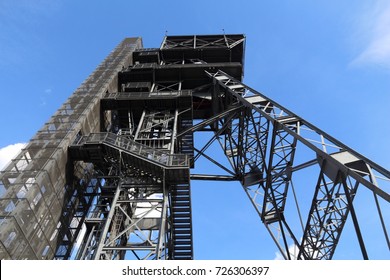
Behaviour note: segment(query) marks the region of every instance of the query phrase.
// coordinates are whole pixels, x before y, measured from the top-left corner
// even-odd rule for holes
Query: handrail
[[[163,98],[164,97],[172,97],[174,98],[183,96],[183,97],[187,96],[191,96],[191,91],[187,90],[176,90],[174,91],[169,91],[149,92],[118,92],[110,93],[106,94],[105,99],[119,99],[136,98],[143,99],[153,97]]]
[[[86,136],[82,136],[74,145],[94,144],[105,144],[113,146],[121,149],[128,153],[136,155],[158,164],[168,167],[189,167],[189,160],[188,155],[182,154],[169,154],[169,152],[162,150],[155,149],[146,145],[144,145],[126,137],[107,132],[108,133],[92,133]]]

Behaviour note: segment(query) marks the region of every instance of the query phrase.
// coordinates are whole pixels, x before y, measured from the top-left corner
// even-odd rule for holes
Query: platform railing
[[[167,151],[155,149],[137,142],[124,136],[116,135],[117,134],[106,132],[108,133],[92,133],[87,136],[81,136],[78,140],[74,145],[94,144],[105,144],[116,147],[130,153],[143,158],[154,163],[168,167],[189,167],[189,159],[188,155],[180,154],[171,154]]]
[[[169,91],[147,92],[121,92],[107,93],[105,97],[103,98],[110,99],[143,99],[151,97],[165,98],[163,97],[170,98],[190,96],[191,96],[191,91],[187,90],[178,90],[176,91]]]

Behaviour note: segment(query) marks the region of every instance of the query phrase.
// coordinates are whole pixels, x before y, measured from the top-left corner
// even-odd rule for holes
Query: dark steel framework
[[[364,259],[369,259],[371,240],[367,240],[367,231],[377,231],[374,242],[390,250],[388,231],[390,172],[361,155],[269,98],[242,83],[244,61],[245,37],[239,34],[223,35],[166,36],[159,48],[143,49],[141,38],[129,38],[120,43],[31,140],[15,159],[0,174],[0,259],[193,259],[193,242],[190,181],[195,180],[239,181],[262,221],[285,259],[331,259],[341,238],[356,239]],[[201,157],[221,170],[220,174],[196,174],[196,163]],[[229,164],[207,154],[217,145]],[[362,211],[369,211],[375,228],[361,222]],[[203,133],[203,138],[210,137],[200,147],[194,140],[195,133]],[[347,235],[342,237],[344,227],[349,227]]]

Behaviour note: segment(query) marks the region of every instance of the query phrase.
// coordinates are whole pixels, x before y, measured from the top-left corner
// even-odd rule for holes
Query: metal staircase
[[[171,240],[173,249],[171,258],[177,260],[186,260],[193,259],[193,238],[192,229],[191,206],[191,200],[190,187],[189,183],[183,183],[179,184],[171,185],[171,191],[170,189],[171,197],[171,208],[172,230]]]
[[[84,244],[85,249],[80,258],[111,259],[123,259],[126,250],[134,253],[138,259],[193,259],[193,247],[188,155],[178,154],[171,154],[166,150],[153,148],[133,140],[128,137],[109,133],[95,133],[81,138],[69,148],[70,157],[74,160],[80,160],[96,164],[95,169],[99,169],[105,174],[110,174],[109,168],[116,166],[117,171],[114,177],[118,178],[113,187],[106,191],[103,186],[98,202],[95,206],[95,214],[86,220],[88,237]],[[142,181],[142,178],[150,178],[136,186],[135,181]],[[84,253],[94,251],[93,255]],[[94,239],[93,245],[90,238]],[[109,180],[110,176],[105,176]]]

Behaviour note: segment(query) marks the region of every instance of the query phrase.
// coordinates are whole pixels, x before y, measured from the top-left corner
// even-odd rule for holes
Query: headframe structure
[[[143,48],[141,38],[128,38],[123,40],[69,98],[0,174],[0,259],[157,259],[189,260],[194,259],[190,181],[198,180],[238,181],[285,259],[332,259],[337,246],[343,238],[356,238],[363,259],[369,259],[372,243],[378,244],[390,250],[389,234],[390,172],[366,158],[276,102],[243,83],[245,36],[240,34],[165,36],[160,48]],[[205,159],[220,169],[222,174],[195,174],[198,158]],[[365,213],[369,212],[376,227],[363,226],[359,212],[363,203]],[[219,147],[225,161],[208,155],[208,150]],[[199,147],[194,139],[194,134],[203,134],[206,141]],[[379,232],[373,241],[367,240],[365,233],[374,229]],[[302,193],[311,198],[300,203],[299,197]],[[342,231],[349,224],[348,232]]]

